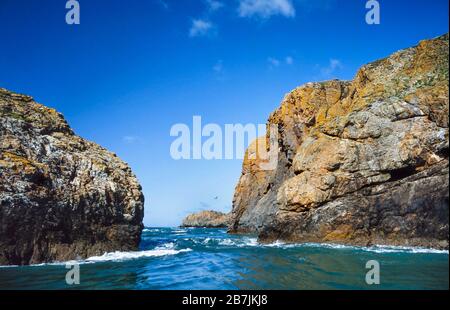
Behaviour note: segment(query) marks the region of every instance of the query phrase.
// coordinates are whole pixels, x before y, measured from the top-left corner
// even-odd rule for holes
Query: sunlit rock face
[[[137,250],[142,229],[144,198],[138,181],[128,166],[114,154],[94,143],[85,140],[75,135],[61,114],[34,101],[31,97],[13,93],[0,88],[0,265],[13,264],[17,265],[76,259],[119,250]]]
[[[224,228],[228,227],[230,220],[230,215],[221,212],[213,211],[202,211],[200,212],[191,214],[186,217],[183,221],[181,227],[217,228]]]
[[[244,160],[242,175],[236,188],[233,205],[231,232],[257,232],[262,241],[282,240],[294,242],[335,242],[362,245],[379,244],[419,246],[448,248],[449,205],[448,182],[448,118],[449,108],[448,89],[449,85],[448,68],[448,34],[435,39],[423,41],[417,46],[397,52],[389,57],[363,66],[352,81],[330,81],[319,83],[309,83],[294,90],[285,97],[279,108],[270,115],[267,126],[275,125],[278,130],[278,164],[276,170],[264,171],[259,169],[260,158]]]

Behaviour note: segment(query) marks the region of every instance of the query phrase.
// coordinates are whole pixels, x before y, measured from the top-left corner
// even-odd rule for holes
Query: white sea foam
[[[184,252],[188,252],[193,250],[189,249],[190,248],[178,250],[172,249],[155,248],[157,249],[144,251],[134,252],[118,252],[120,251],[110,253],[106,253],[100,256],[91,257],[85,260],[87,262],[95,262],[114,261],[118,261],[129,260],[147,257],[156,257],[170,255],[175,255]]]
[[[21,267],[19,265],[0,265],[0,268],[12,268]]]
[[[147,232],[156,233],[161,232],[161,229],[155,228],[145,228],[144,227],[143,232]]]
[[[208,237],[204,239],[201,243],[206,245],[207,244],[211,241],[211,238]]]
[[[356,250],[380,253],[395,253],[440,254],[449,254],[449,250],[442,250],[418,247],[398,246],[376,245],[368,247],[326,243],[288,243],[278,240],[272,243],[266,244],[257,242],[257,238],[246,237],[241,239],[221,239],[218,241],[218,245],[225,246],[248,247],[257,247],[280,248],[282,249],[307,247],[337,249],[348,250]],[[202,243],[212,243],[215,239],[206,238]]]
[[[186,238],[182,240],[204,245],[234,246],[239,248],[246,247],[262,247],[288,249],[291,248],[324,248],[340,250],[352,250],[372,252],[383,254],[384,253],[399,253],[422,254],[449,254],[449,250],[442,250],[418,247],[399,246],[377,245],[367,247],[325,243],[287,243],[278,241],[268,244],[259,243],[257,239],[253,237],[231,238],[219,239],[207,237],[203,239],[191,238]],[[149,257],[157,257],[169,255],[176,255],[180,253],[192,251],[190,248],[180,249],[175,249],[176,246],[174,242],[168,242],[157,247],[151,250],[131,252],[117,252],[106,253],[100,256],[91,257],[83,260],[36,264],[29,266],[44,266],[72,264],[76,263],[81,264],[87,264],[99,262],[114,261],[121,261]],[[5,265],[0,268],[9,268],[20,267],[14,265]],[[155,229],[145,229],[149,231],[155,231]]]
[[[399,246],[380,245],[376,245],[368,247],[356,246],[345,245],[335,244],[317,244],[311,243],[309,244],[304,244],[307,246],[324,247],[336,249],[341,249],[358,250],[379,253],[416,253],[439,254],[449,254],[449,250],[442,250],[426,248],[419,247]]]
[[[358,246],[345,245],[341,244],[321,243],[310,243],[294,244],[286,243],[279,241],[269,244],[263,244],[260,246],[285,248],[302,247],[328,248],[333,249],[356,250],[380,253],[414,253],[421,254],[419,253],[434,254],[449,254],[449,250],[442,250],[426,248],[418,247],[398,246],[380,245],[376,245],[368,247]]]
[[[244,242],[242,246],[258,246],[262,244],[258,243],[257,238],[244,238]]]
[[[246,237],[242,239],[232,239],[228,238],[224,239],[220,239],[217,243],[218,245],[225,246],[247,247],[252,247],[259,246],[261,245],[257,242],[257,238],[250,238]]]
[[[442,250],[426,248],[417,247],[395,246],[385,246],[379,245],[381,246],[375,246],[367,248],[366,250],[369,251],[380,253],[402,252],[411,253],[418,253],[437,254],[449,254],[449,250]]]
[[[277,241],[274,242],[269,244],[263,244],[263,246],[267,247],[284,248],[289,248],[299,246],[301,246],[301,244],[288,244],[282,241],[277,240]]]
[[[178,235],[187,233],[187,230],[174,230],[171,232]]]
[[[219,245],[232,246],[237,244],[233,241],[235,240],[227,239],[223,239],[219,241],[218,243]]]
[[[70,261],[66,261],[60,262],[60,261],[48,263],[43,263],[26,265],[22,266],[16,265],[0,265],[0,268],[4,268],[23,267],[31,267],[50,266],[59,266],[69,264],[82,264],[89,263],[91,262],[72,260]]]
[[[152,250],[129,252],[121,252],[119,251],[102,254],[104,255],[90,257],[84,260],[74,260],[61,262],[57,262],[36,264],[28,265],[32,267],[47,266],[57,266],[69,264],[90,264],[98,262],[117,261],[133,260],[134,259],[150,257],[157,257],[171,255],[175,255],[180,253],[193,251],[189,248],[177,250],[175,248],[175,243],[170,242],[159,246]],[[16,265],[11,265],[1,266],[0,264],[0,268],[5,268],[20,267]]]
[[[173,242],[169,242],[164,244],[163,244],[155,248],[155,250],[168,249],[174,249],[175,247],[175,243]]]

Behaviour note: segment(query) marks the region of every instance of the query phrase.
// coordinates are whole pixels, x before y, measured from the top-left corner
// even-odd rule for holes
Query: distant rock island
[[[10,264],[19,265],[57,261],[64,261],[102,254],[106,252],[137,250],[143,226],[144,197],[139,183],[127,164],[111,153],[94,143],[85,140],[75,135],[61,114],[34,101],[31,97],[17,94],[0,88],[0,265]]]
[[[213,211],[200,211],[202,212],[195,213],[187,216],[183,221],[181,227],[189,227],[210,228],[226,228],[230,223],[230,215],[221,212]]]
[[[235,191],[230,232],[237,233],[257,233],[261,241],[283,240],[290,242],[329,242],[360,245],[383,244],[388,245],[419,246],[448,249],[449,227],[449,139],[448,135],[449,91],[449,43],[447,34],[435,39],[422,41],[418,46],[399,51],[388,57],[363,66],[352,81],[335,80],[318,83],[309,83],[294,90],[285,97],[279,108],[270,115],[268,125],[275,125],[278,130],[279,154],[276,170],[261,171],[257,164],[261,159],[244,159],[242,175]]]

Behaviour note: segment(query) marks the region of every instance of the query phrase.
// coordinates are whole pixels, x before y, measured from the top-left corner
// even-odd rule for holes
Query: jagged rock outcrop
[[[230,232],[257,232],[262,241],[284,240],[294,242],[334,242],[363,245],[374,244],[404,245],[448,248],[449,226],[448,161],[448,138],[449,88],[448,63],[449,49],[448,34],[435,39],[423,41],[417,46],[400,51],[387,58],[362,66],[353,81],[330,81],[319,83],[309,83],[294,90],[285,97],[281,105],[268,119],[268,128],[273,124],[277,128],[279,152],[276,169],[267,171],[259,169],[262,158],[250,159],[248,155],[255,152],[255,144],[250,147],[243,164],[243,172],[235,191]]]
[[[229,226],[230,220],[230,215],[221,212],[213,211],[203,211],[188,215],[183,221],[181,227],[193,227],[214,228],[225,228]]]
[[[61,114],[34,101],[31,97],[13,93],[0,88],[0,265],[11,264],[20,265],[83,258],[118,250],[137,250],[142,229],[144,198],[138,181],[128,166],[114,154],[95,144],[76,136],[66,122]]]

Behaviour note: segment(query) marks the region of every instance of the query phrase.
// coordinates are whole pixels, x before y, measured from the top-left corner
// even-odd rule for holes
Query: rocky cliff
[[[61,114],[34,101],[31,97],[13,93],[0,88],[0,265],[11,264],[27,264],[83,258],[118,250],[135,250],[138,246],[142,229],[144,199],[140,185],[128,166],[114,154],[93,143],[76,136],[66,122]]]
[[[270,115],[267,126],[276,125],[278,142],[278,157],[276,169],[265,171],[260,169],[261,156],[251,159],[248,155],[255,152],[255,144],[250,147],[243,164],[243,171],[235,192],[230,232],[257,232],[262,241],[284,240],[290,242],[333,242],[362,245],[379,244],[421,246],[440,248],[448,248],[449,227],[448,158],[448,138],[449,86],[448,65],[449,49],[448,34],[435,39],[423,41],[417,46],[397,52],[389,57],[363,66],[352,81],[330,81],[319,83],[309,83],[294,90],[285,97],[279,108]]]
[[[194,227],[215,228],[224,228],[229,226],[230,220],[230,216],[231,215],[215,211],[203,211],[188,215],[183,221],[181,227]]]

